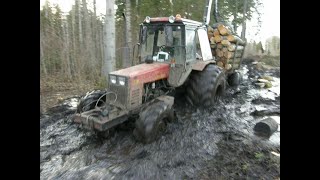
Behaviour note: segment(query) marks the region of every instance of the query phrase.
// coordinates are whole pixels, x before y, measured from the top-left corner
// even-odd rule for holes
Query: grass
[[[68,98],[68,97],[79,96],[83,95],[88,91],[95,89],[104,89],[107,85],[107,81],[106,83],[105,78],[98,78],[94,80],[74,78],[75,79],[68,79],[62,76],[56,75],[55,76],[43,77],[40,78],[40,89],[41,101],[41,105],[45,111],[49,108],[61,102],[61,100]]]

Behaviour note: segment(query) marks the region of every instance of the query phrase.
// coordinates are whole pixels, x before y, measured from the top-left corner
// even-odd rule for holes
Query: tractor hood
[[[170,70],[169,64],[161,63],[153,62],[155,63],[147,64],[145,63],[134,66],[116,71],[110,73],[110,75],[123,76],[128,77],[129,81],[132,84],[142,84],[150,82],[154,82],[154,81],[166,78],[168,78],[169,74],[169,68]]]

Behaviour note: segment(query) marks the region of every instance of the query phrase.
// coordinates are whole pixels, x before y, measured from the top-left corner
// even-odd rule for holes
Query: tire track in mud
[[[271,108],[275,107],[279,109],[279,99],[272,100],[250,95],[247,92],[255,88],[248,77],[245,77],[244,81],[239,90],[228,88],[226,98],[217,106],[204,110],[195,109],[185,104],[184,100],[178,100],[174,106],[177,114],[177,118],[174,122],[169,124],[165,133],[160,139],[150,144],[145,145],[135,141],[132,134],[133,128],[132,123],[127,123],[122,127],[118,127],[114,133],[107,139],[101,140],[92,133],[79,128],[77,124],[73,124],[70,119],[75,110],[74,106],[68,104],[76,102],[77,98],[70,99],[65,101],[64,106],[56,106],[57,110],[40,120],[40,126],[42,121],[44,122],[40,128],[40,179],[157,179],[190,179],[204,176],[205,169],[210,169],[208,165],[215,160],[217,155],[222,150],[218,143],[234,141],[239,142],[247,141],[252,138],[254,124],[264,117],[263,111],[261,116],[255,117],[250,114],[256,111],[255,105],[263,105],[264,107]],[[249,76],[252,75],[249,68]]]

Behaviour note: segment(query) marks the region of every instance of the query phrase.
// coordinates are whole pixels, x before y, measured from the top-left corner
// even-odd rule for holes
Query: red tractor
[[[134,136],[139,140],[146,143],[150,143],[156,139],[165,127],[166,123],[170,122],[174,117],[174,112],[172,108],[174,101],[173,92],[179,87],[185,88],[185,97],[189,103],[195,106],[202,106],[206,107],[211,106],[224,94],[227,82],[225,78],[235,74],[235,69],[226,70],[216,65],[216,61],[212,54],[207,31],[208,24],[182,18],[178,14],[177,16],[149,18],[148,16],[141,25],[140,31],[139,54],[139,64],[134,66],[109,73],[108,86],[108,90],[94,91],[89,93],[80,100],[74,120],[76,122],[82,124],[85,128],[101,132],[108,132],[109,129],[130,119],[133,115],[138,115],[135,122]]]

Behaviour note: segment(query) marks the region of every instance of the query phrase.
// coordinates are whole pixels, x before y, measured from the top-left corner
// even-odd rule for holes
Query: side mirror
[[[166,46],[172,47],[173,45],[173,33],[172,26],[165,26],[166,41]]]

